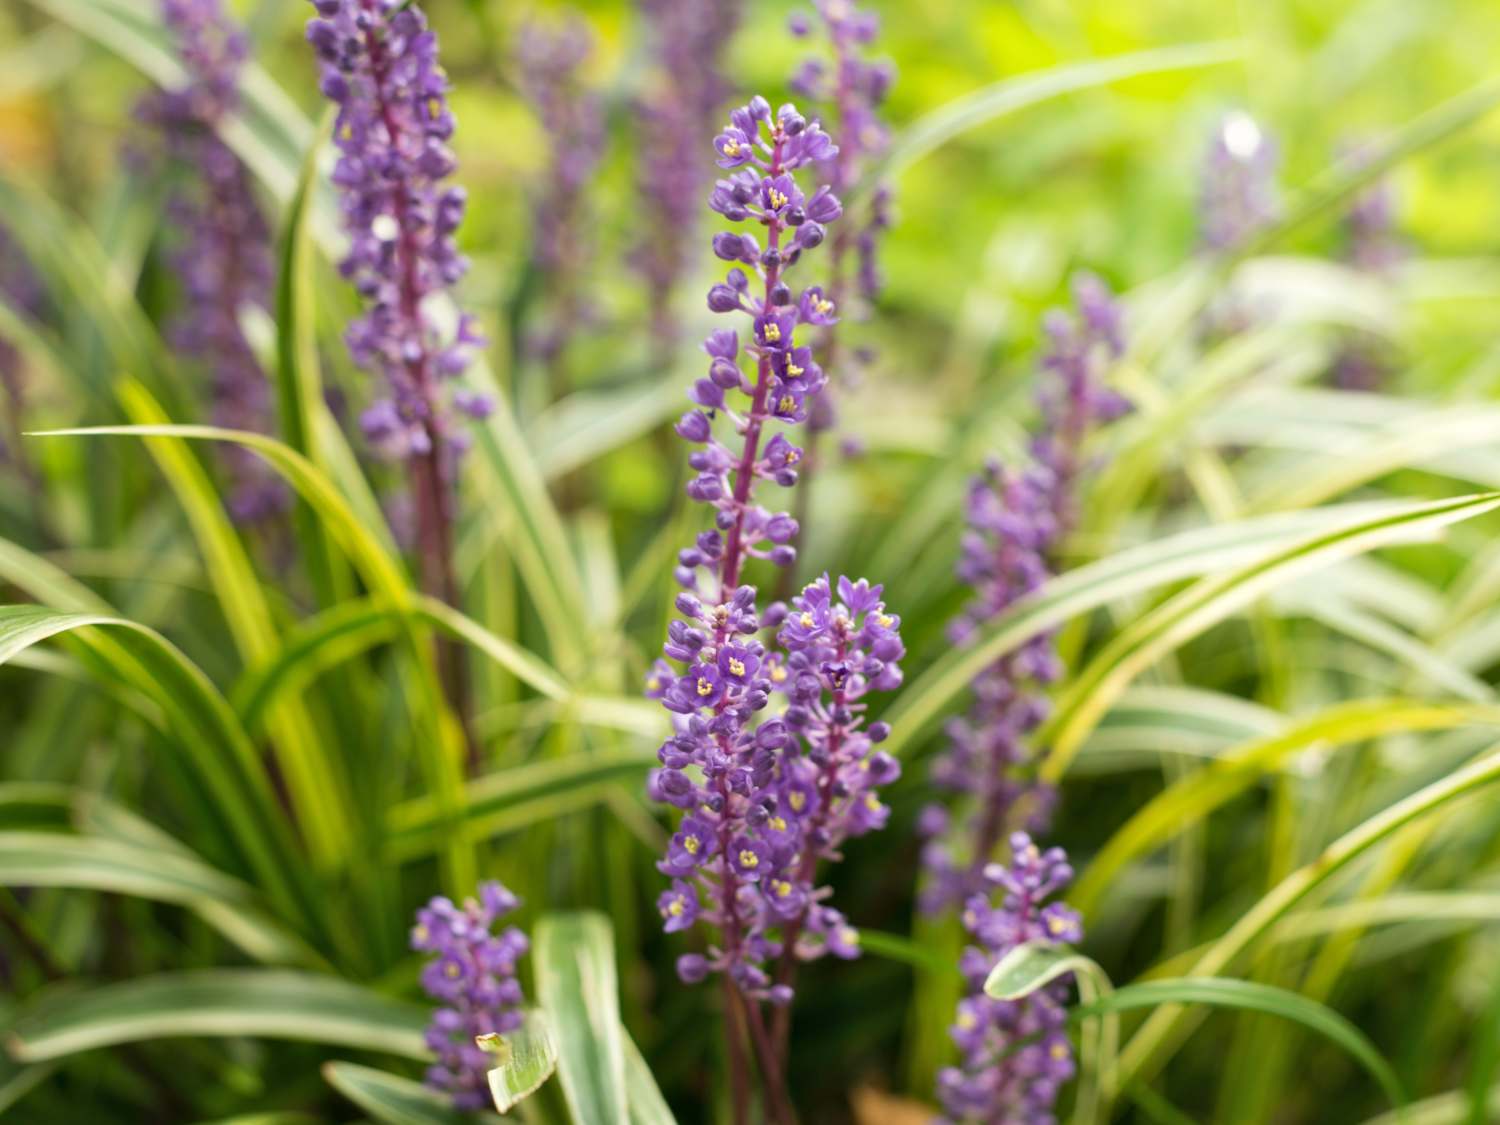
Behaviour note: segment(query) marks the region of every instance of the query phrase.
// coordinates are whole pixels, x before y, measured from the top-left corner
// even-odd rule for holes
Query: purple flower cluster
[[[179,351],[211,369],[214,423],[231,428],[265,432],[271,424],[270,386],[242,329],[240,317],[244,308],[268,308],[273,281],[269,226],[255,196],[248,171],[215,131],[238,106],[237,82],[248,48],[244,33],[232,23],[219,0],[161,0],[162,17],[188,80],[178,89],[153,91],[137,105],[137,117],[152,128],[176,174],[167,205],[177,239],[170,261],[184,288],[183,310],[169,324],[169,335]],[[241,447],[228,446],[222,454],[230,475],[229,509],[236,518],[249,524],[283,511],[289,495],[277,476],[262,460]]]
[[[796,95],[832,106],[841,143],[831,168],[831,182],[835,191],[845,193],[857,183],[869,161],[883,152],[889,144],[889,131],[878,115],[896,74],[890,60],[869,60],[862,53],[879,35],[879,17],[846,0],[814,0],[815,9],[833,52],[832,74],[824,61],[812,57],[803,62],[789,84]],[[834,242],[835,280],[842,289],[842,259],[851,243],[858,256],[858,291],[867,299],[873,299],[881,286],[876,253],[879,236],[889,225],[889,191],[885,186],[876,188],[862,216],[842,229]],[[800,13],[791,17],[791,33],[801,38],[811,33],[811,22]]]
[[[775,113],[759,96],[730,114],[730,123],[714,140],[719,166],[730,173],[711,192],[710,207],[731,222],[755,221],[765,240],[732,229],[713,236],[715,255],[733,265],[707,295],[710,310],[749,317],[750,333],[743,346],[735,329],[718,329],[705,342],[710,371],[690,392],[697,407],[682,417],[676,431],[694,446],[689,496],[715,509],[715,526],[678,555],[678,613],[646,688],[676,717],[676,732],[662,746],[649,792],[686,813],[660,867],[674,881],[658,902],[668,932],[684,931],[701,920],[719,931],[706,953],[682,956],[678,973],[688,983],[724,972],[744,996],[784,1004],[791,999],[790,968],[797,958],[858,955],[857,934],[814,884],[818,859],[836,856],[841,841],[882,825],[888,815],[875,790],[898,776],[896,760],[872,748],[887,733],[882,723],[863,730],[864,694],[900,683],[898,619],[886,613],[878,585],[820,578],[788,606],[773,606],[761,617],[754,587],[741,584],[742,568],[753,557],[786,567],[795,560],[796,520],[753,503],[757,481],[793,486],[802,452],[780,431],[761,445],[768,423],[801,424],[825,379],[810,350],[794,338],[798,327],[832,324],[837,308],[818,285],[794,293],[786,278],[805,253],[820,245],[843,208],[826,185],[807,195],[792,173],[828,162],[838,152],[827,135],[788,104]],[[713,422],[722,413],[735,424],[736,449],[715,437]],[[761,717],[776,691],[789,701],[780,717]],[[763,628],[779,628],[776,652],[756,638]],[[781,957],[774,983],[765,962]],[[741,369],[742,350],[755,374]],[[749,400],[731,407],[731,393]]]
[[[939,1072],[936,1091],[944,1110],[943,1125],[993,1125],[1000,1122],[1052,1125],[1058,1092],[1075,1072],[1072,1046],[1066,1034],[1068,977],[1017,1001],[1002,1001],[985,996],[982,985],[993,966],[1014,948],[1029,942],[1076,943],[1082,936],[1080,919],[1068,906],[1045,900],[1071,882],[1072,871],[1061,848],[1040,851],[1025,833],[1016,833],[1010,838],[1011,865],[989,864],[983,869],[983,889],[966,900],[961,919],[973,942],[962,954],[961,967],[968,985],[968,995],[960,1001],[950,1034],[961,1055],[960,1065]],[[998,906],[990,900],[997,889],[1001,894]]]
[[[954,644],[968,644],[979,627],[1042,586],[1051,575],[1052,555],[1076,519],[1076,486],[1086,466],[1082,446],[1092,429],[1121,415],[1128,408],[1124,399],[1103,384],[1104,366],[1123,352],[1121,313],[1105,285],[1097,278],[1083,274],[1074,284],[1077,317],[1055,310],[1044,322],[1051,345],[1042,362],[1045,375],[1038,393],[1042,425],[1032,441],[1030,464],[1018,469],[993,462],[971,483],[957,575],[975,594],[949,627]],[[948,723],[948,747],[932,765],[934,786],[972,799],[972,807],[954,814],[938,803],[924,810],[920,827],[928,840],[923,855],[930,877],[920,899],[924,910],[935,913],[963,901],[980,889],[990,856],[1016,818],[1040,832],[1049,822],[1053,795],[1030,776],[1032,750],[1026,740],[1047,715],[1046,687],[1061,675],[1051,634],[1041,634],[996,661],[975,679],[969,713]]]
[[[650,285],[655,332],[659,347],[670,348],[675,329],[671,315],[672,292],[686,268],[706,178],[699,147],[703,136],[709,133],[730,89],[721,72],[722,59],[741,17],[742,0],[642,0],[641,9],[651,28],[655,66],[650,88],[635,107],[643,125],[638,153],[639,199],[647,219],[647,233],[633,253],[631,261]]]
[[[841,577],[835,587],[824,575],[787,606],[773,606],[762,622],[754,618],[753,593],[743,586],[730,606],[703,607],[685,594],[678,600],[687,622],[674,622],[665,653],[686,666],[681,676],[659,661],[649,690],[679,717],[678,730],[658,752],[663,767],[652,779],[653,795],[687,812],[659,868],[674,881],[658,902],[667,932],[686,930],[699,920],[718,929],[721,939],[704,954],[686,954],[677,963],[681,978],[692,983],[712,972],[727,972],[744,994],[781,1004],[791,999],[790,960],[858,956],[858,935],[840,912],[826,904],[830,891],[815,885],[819,859],[837,859],[843,841],[883,827],[890,814],[877,792],[900,775],[896,759],[874,747],[889,731],[881,722],[864,728],[865,695],[894,689],[901,683],[899,620],[886,612],[879,587]],[[786,694],[788,705],[780,716],[754,722],[774,691]],[[753,638],[761,624],[780,625],[775,652]],[[763,965],[791,951],[774,984]],[[685,772],[692,766],[701,773],[701,783]]]
[[[576,292],[579,272],[587,258],[586,225],[582,206],[584,191],[605,149],[603,109],[598,97],[583,86],[578,72],[592,49],[592,36],[586,23],[575,15],[556,25],[532,21],[523,26],[517,38],[520,86],[537,114],[551,150],[545,178],[536,193],[533,211],[533,256],[557,300],[550,327],[543,337],[528,342],[542,360],[552,361],[566,346],[579,312]]]
[[[0,394],[8,424],[0,436],[0,463],[10,462],[19,468],[23,475],[31,476],[29,466],[21,455],[22,416],[27,392],[23,357],[18,349],[7,339],[0,337]],[[0,296],[13,311],[39,315],[43,301],[42,291],[38,279],[8,232],[0,226]]]
[[[468,899],[459,907],[446,897],[435,897],[418,912],[410,943],[414,950],[434,955],[421,972],[421,983],[426,994],[441,1005],[435,1010],[426,1033],[426,1043],[438,1059],[425,1076],[430,1087],[452,1094],[454,1106],[464,1110],[481,1110],[490,1105],[486,1072],[494,1065],[493,1056],[474,1044],[475,1036],[516,1031],[523,1023],[522,990],[516,975],[516,963],[530,948],[526,935],[514,926],[494,934],[494,923],[518,907],[518,899],[498,882],[490,881],[480,884],[477,899]]]
[[[1405,250],[1395,230],[1395,195],[1389,179],[1380,179],[1356,196],[1344,218],[1344,260],[1353,268],[1376,278],[1387,278],[1404,256]],[[1392,367],[1389,345],[1369,332],[1357,332],[1344,342],[1335,360],[1332,373],[1332,383],[1341,389],[1356,391],[1374,391],[1380,389],[1390,376]]]
[[[462,445],[447,415],[440,384],[464,371],[471,348],[481,342],[472,318],[463,314],[455,330],[445,336],[425,306],[429,297],[455,284],[468,268],[453,239],[465,212],[467,194],[458,186],[442,186],[457,165],[448,144],[455,122],[447,103],[448,79],[437,59],[437,40],[419,7],[404,0],[313,0],[318,16],[308,22],[307,37],[322,63],[321,90],[338,108],[334,137],[340,156],[332,179],[340,192],[350,246],[340,268],[366,302],[366,312],[351,325],[345,337],[356,363],[385,376],[390,394],[365,410],[360,423],[374,447],[391,457],[440,459],[445,446]],[[494,405],[482,396],[455,391],[450,402],[461,413],[483,418]]]
[[[1279,156],[1275,143],[1252,117],[1241,111],[1227,114],[1214,130],[1201,171],[1199,209],[1200,243],[1207,251],[1220,252],[1234,249],[1276,219],[1280,209],[1276,178]]]

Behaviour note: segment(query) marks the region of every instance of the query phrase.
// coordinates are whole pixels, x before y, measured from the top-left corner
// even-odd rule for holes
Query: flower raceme
[[[463,188],[443,185],[457,164],[448,144],[455,122],[447,103],[448,80],[437,59],[437,41],[418,6],[393,0],[313,0],[318,15],[308,23],[307,36],[322,63],[321,91],[338,106],[334,137],[340,156],[334,172],[350,246],[340,268],[366,301],[366,312],[351,325],[345,337],[356,363],[385,377],[388,393],[365,411],[360,422],[369,441],[393,457],[436,457],[453,440],[440,384],[464,371],[471,348],[481,342],[471,317],[462,315],[454,332],[445,338],[427,307],[428,297],[455,284],[468,268],[453,239],[467,207]],[[484,397],[456,391],[450,401],[459,412],[483,418],[493,406]]]
[[[238,78],[248,52],[247,40],[217,0],[163,0],[160,12],[187,79],[179,88],[155,90],[138,104],[135,115],[154,130],[175,173],[167,203],[177,237],[170,258],[184,289],[184,307],[168,326],[172,343],[211,372],[214,422],[227,428],[267,431],[271,412],[268,382],[240,323],[244,308],[269,308],[273,279],[269,226],[256,198],[248,171],[215,131],[239,105]],[[222,452],[230,480],[227,508],[238,521],[253,524],[284,510],[289,495],[277,476],[259,457],[236,445]]]
[[[970,485],[957,575],[974,594],[949,628],[951,640],[966,644],[981,626],[1038,588],[1050,577],[1054,552],[1077,518],[1075,490],[1085,467],[1082,447],[1091,430],[1127,410],[1126,402],[1102,383],[1103,363],[1124,351],[1120,310],[1101,281],[1085,274],[1075,282],[1076,318],[1057,311],[1046,318],[1049,341],[1038,394],[1042,425],[1030,444],[1030,464],[1015,469],[993,461]],[[956,816],[936,803],[923,812],[922,831],[930,840],[923,852],[929,879],[921,895],[924,909],[933,913],[962,902],[981,887],[983,866],[1018,814],[1035,831],[1046,827],[1053,795],[1032,782],[1033,749],[1026,740],[1046,716],[1046,687],[1061,674],[1051,634],[1041,634],[987,667],[973,683],[973,702],[966,716],[948,724],[948,746],[931,769],[934,786],[965,798]]]
[[[714,143],[719,166],[731,174],[714,186],[709,207],[732,223],[755,221],[765,240],[733,229],[713,236],[714,253],[732,266],[707,295],[710,310],[747,317],[747,339],[730,327],[714,331],[705,343],[710,371],[690,391],[696,407],[679,421],[676,432],[693,445],[688,496],[714,509],[714,526],[678,555],[678,614],[646,687],[675,717],[675,733],[662,746],[649,791],[686,814],[659,868],[673,881],[658,902],[668,932],[686,931],[700,922],[718,931],[706,951],[682,956],[678,974],[689,983],[724,972],[744,996],[785,1004],[793,993],[784,971],[774,981],[765,964],[778,957],[857,956],[857,934],[815,884],[818,860],[835,858],[841,841],[881,826],[888,815],[876,792],[900,772],[894,759],[873,748],[887,733],[883,723],[864,727],[865,694],[900,684],[899,620],[886,612],[879,585],[824,576],[791,602],[760,612],[755,587],[740,582],[746,561],[759,558],[785,568],[795,560],[796,520],[754,503],[756,484],[794,485],[802,452],[781,430],[763,442],[768,425],[799,426],[825,379],[809,348],[795,338],[799,327],[832,323],[838,310],[820,285],[794,292],[788,276],[843,211],[829,187],[806,192],[793,173],[826,162],[837,150],[827,135],[788,104],[775,112],[759,97],[734,112]],[[722,415],[734,425],[734,440],[719,440],[713,423]],[[773,694],[787,701],[779,715],[768,715]],[[773,646],[758,639],[762,629],[778,629]]]
[[[513,926],[494,934],[494,924],[519,906],[517,898],[498,882],[480,883],[477,896],[457,905],[445,897],[434,897],[419,913],[411,934],[412,949],[433,955],[420,976],[424,992],[438,1003],[426,1033],[426,1044],[438,1058],[425,1077],[430,1086],[450,1094],[457,1109],[478,1110],[490,1106],[486,1073],[494,1064],[494,1057],[475,1044],[475,1036],[513,1032],[523,1024],[522,989],[516,977],[516,963],[530,948],[525,933]]]
[[[1083,937],[1078,915],[1062,903],[1046,903],[1047,898],[1067,886],[1073,874],[1060,847],[1041,851],[1025,833],[1015,833],[1009,841],[1012,855],[1010,865],[988,864],[983,870],[983,888],[966,901],[960,920],[974,943],[965,949],[960,964],[969,993],[959,1002],[950,1035],[961,1053],[960,1065],[943,1069],[938,1075],[937,1094],[945,1112],[940,1125],[988,1125],[995,1122],[1024,1122],[1028,1125],[1050,1125],[1054,1120],[1056,1096],[1075,1071],[1072,1047],[1066,1033],[1067,976],[1017,1001],[996,1000],[984,995],[983,984],[991,968],[1010,951],[1027,942],[1075,943]]]

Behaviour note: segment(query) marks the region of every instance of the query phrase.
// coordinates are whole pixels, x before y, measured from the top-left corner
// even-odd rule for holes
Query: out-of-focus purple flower
[[[271,423],[270,386],[241,327],[241,313],[248,308],[268,308],[273,281],[270,230],[253,190],[249,173],[215,131],[238,106],[238,80],[248,44],[218,0],[161,0],[162,17],[187,78],[180,88],[153,91],[137,105],[137,117],[153,129],[174,173],[167,205],[176,239],[171,261],[184,290],[183,307],[168,326],[171,340],[182,353],[210,368],[213,382],[213,419],[217,425],[264,432]],[[273,471],[248,450],[229,445],[222,453],[232,479],[227,503],[233,515],[247,524],[283,511],[289,494]]]
[[[975,594],[949,627],[953,643],[966,644],[981,626],[1039,588],[1050,578],[1053,553],[1076,520],[1076,487],[1086,466],[1082,448],[1091,430],[1128,410],[1126,402],[1102,382],[1106,365],[1124,352],[1120,311],[1102,281],[1083,274],[1074,283],[1076,316],[1054,310],[1045,322],[1049,342],[1038,392],[1042,425],[1030,444],[1030,463],[1017,469],[993,462],[970,485],[957,575]],[[1041,634],[994,662],[975,679],[969,713],[948,723],[948,746],[931,767],[934,786],[962,797],[956,816],[936,805],[923,815],[927,880],[921,894],[922,909],[935,913],[965,900],[981,888],[985,865],[1018,814],[1032,830],[1043,831],[1050,818],[1053,794],[1032,779],[1030,735],[1047,715],[1046,689],[1061,673],[1051,634]]]
[[[452,425],[442,384],[463,372],[471,349],[481,341],[472,318],[464,314],[452,334],[444,334],[426,307],[430,297],[453,286],[466,273],[467,263],[453,240],[464,214],[467,196],[460,186],[444,186],[456,163],[448,144],[455,122],[447,102],[448,79],[437,59],[437,39],[417,4],[391,0],[313,0],[318,15],[307,24],[307,37],[322,63],[321,91],[339,107],[333,136],[340,155],[333,175],[351,244],[340,269],[365,300],[365,313],[350,325],[345,337],[356,363],[385,377],[388,395],[362,414],[362,426],[375,448],[389,456],[426,461],[445,488],[451,475],[446,456],[463,445]],[[418,505],[432,503],[419,494]]]
[[[1068,906],[1045,901],[1070,882],[1073,874],[1062,849],[1039,850],[1026,833],[1015,833],[1010,840],[1012,858],[1008,867],[993,863],[983,869],[981,889],[966,901],[961,917],[964,927],[974,943],[965,949],[961,962],[969,993],[959,1004],[950,1034],[960,1053],[960,1065],[939,1072],[936,1091],[944,1110],[941,1125],[993,1125],[1000,1122],[1052,1125],[1059,1090],[1075,1073],[1073,1050],[1066,1033],[1069,976],[1017,1001],[994,1000],[983,993],[983,983],[991,968],[1009,952],[1027,942],[1076,943],[1082,936],[1080,919]]]
[[[1344,218],[1343,258],[1351,267],[1378,279],[1387,279],[1405,257],[1406,249],[1395,229],[1395,192],[1389,180],[1382,177],[1356,196]],[[1392,360],[1389,344],[1366,332],[1357,332],[1343,343],[1332,369],[1332,383],[1341,389],[1356,391],[1379,390],[1391,374]]]
[[[583,194],[602,156],[605,138],[603,108],[599,98],[583,84],[579,70],[592,50],[593,38],[587,23],[575,14],[558,23],[527,22],[517,36],[517,57],[520,86],[536,113],[546,135],[550,152],[545,176],[536,189],[533,207],[533,257],[555,299],[547,330],[527,343],[544,362],[554,360],[567,344],[583,306],[576,293],[589,249]]]
[[[490,1105],[486,1072],[494,1065],[493,1056],[475,1045],[475,1036],[510,1033],[522,1027],[522,990],[516,975],[516,963],[530,948],[526,935],[514,926],[493,933],[495,923],[515,909],[519,901],[497,881],[480,883],[477,896],[457,905],[445,897],[435,897],[419,911],[411,936],[411,948],[433,956],[421,972],[421,985],[428,996],[439,1003],[426,1032],[426,1044],[438,1060],[425,1074],[428,1085],[451,1095],[456,1109],[481,1111]]]
[[[670,348],[675,330],[671,310],[673,292],[688,263],[692,241],[700,226],[702,192],[709,179],[700,148],[702,138],[710,133],[730,89],[722,73],[722,62],[741,16],[742,0],[642,0],[641,9],[650,26],[654,64],[649,86],[636,108],[643,125],[638,151],[638,198],[647,218],[646,233],[632,254],[632,263],[650,285],[654,328],[659,348]]]
[[[826,116],[835,124],[841,143],[828,171],[833,190],[842,196],[850,192],[889,144],[889,132],[879,113],[896,73],[889,59],[870,59],[867,52],[879,33],[879,17],[847,0],[812,0],[817,22],[830,47],[832,64],[816,57],[805,59],[789,83],[793,92],[827,108]],[[878,261],[878,241],[891,222],[889,187],[877,184],[834,235],[831,258],[831,295],[842,304],[849,292],[857,292],[866,302],[875,300],[881,285]],[[810,429],[816,432],[833,428],[837,419],[832,388],[825,388],[810,409]],[[830,325],[823,333],[820,352],[825,362],[833,367],[838,359],[839,331]],[[802,38],[811,34],[814,24],[803,13],[795,14],[789,26],[793,34]],[[857,379],[857,370],[848,370],[848,383]]]
[[[29,475],[28,465],[21,455],[22,418],[27,394],[23,356],[8,339],[0,336],[0,395],[3,399],[6,424],[0,432],[0,463],[10,462],[20,468],[23,475]],[[43,303],[42,289],[35,274],[8,232],[0,225],[0,295],[13,311],[34,316],[39,314]]]
[[[1249,114],[1239,110],[1225,116],[1215,129],[1202,165],[1199,204],[1199,238],[1201,246],[1210,253],[1232,250],[1273,221],[1281,211],[1276,181],[1279,155],[1275,142]]]
[[[755,588],[740,582],[748,559],[764,559],[784,568],[795,560],[796,520],[754,503],[753,490],[760,481],[794,485],[803,453],[783,432],[765,433],[771,423],[799,424],[825,379],[809,348],[795,338],[801,326],[831,322],[837,307],[819,285],[794,292],[788,275],[843,211],[836,195],[825,186],[808,194],[793,173],[827,163],[838,151],[820,128],[788,104],[775,111],[759,96],[733,113],[713,145],[726,175],[712,191],[709,207],[732,222],[756,221],[763,237],[724,231],[712,240],[717,257],[734,264],[708,295],[711,310],[746,316],[748,332],[715,330],[704,343],[710,370],[689,393],[697,408],[682,416],[676,432],[692,445],[689,496],[714,508],[714,526],[678,555],[678,614],[646,690],[676,716],[676,732],[662,746],[649,792],[686,813],[659,868],[674,881],[659,903],[665,926],[675,933],[698,921],[718,932],[706,951],[678,963],[685,982],[724,972],[744,996],[784,1006],[791,998],[789,954],[773,980],[765,965],[792,946],[797,957],[858,955],[857,934],[815,885],[818,859],[834,857],[841,840],[878,828],[888,815],[875,790],[898,775],[895,760],[872,750],[885,728],[863,728],[864,694],[899,684],[902,649],[895,617],[886,613],[878,587],[841,578],[835,590],[825,576],[793,602],[759,613]],[[723,413],[734,425],[733,445],[716,438],[713,423]],[[774,691],[789,701],[781,716],[765,717]],[[779,627],[777,652],[756,638],[765,627]]]

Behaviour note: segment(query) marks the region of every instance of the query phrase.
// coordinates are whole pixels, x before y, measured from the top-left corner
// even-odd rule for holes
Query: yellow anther
[[[799,377],[803,374],[805,369],[789,361],[787,365],[787,373],[790,378],[795,378]]]
[[[773,682],[779,683],[784,682],[788,675],[787,669],[783,666],[777,665],[771,669],[770,676]]]
[[[814,619],[809,612],[803,612],[799,619],[801,625],[805,628],[812,628],[815,624]]]
[[[796,409],[796,402],[794,397],[790,395],[783,395],[778,401],[778,410],[783,413],[790,413]]]
[[[786,205],[788,201],[788,197],[782,192],[774,188],[769,191],[769,199],[772,208],[778,210]]]
[[[696,686],[697,694],[701,697],[705,697],[713,693],[713,686],[711,682],[703,677],[699,677],[696,682]]]
[[[740,154],[742,146],[737,141],[727,138],[722,148],[723,154],[729,157],[734,157]]]
[[[806,801],[805,795],[799,791],[793,791],[788,796],[788,801],[794,811],[799,812],[804,808]]]
[[[737,658],[731,658],[728,662],[729,669],[731,674],[738,677],[744,676],[746,671],[745,663]]]
[[[895,619],[890,615],[882,614],[877,617],[878,624],[883,628],[888,628],[893,625]]]
[[[843,944],[850,945],[859,945],[859,932],[852,927],[844,927],[839,932],[839,939]]]
[[[769,826],[775,831],[785,831],[787,828],[787,821],[779,816],[772,816],[768,822]]]
[[[783,881],[774,881],[773,886],[774,890],[778,897],[788,897],[793,889],[790,883]]]
[[[764,335],[767,341],[772,342],[779,342],[781,338],[781,331],[778,324],[773,321],[768,321],[764,328]]]
[[[1062,1043],[1054,1043],[1050,1049],[1050,1053],[1053,1058],[1057,1060],[1062,1060],[1068,1058],[1068,1049],[1066,1045]]]
[[[826,298],[819,298],[814,303],[815,310],[822,315],[827,315],[833,311],[835,306],[833,302]]]
[[[755,852],[749,849],[742,849],[739,854],[739,862],[742,867],[753,868],[757,867],[759,863],[759,857]]]
[[[970,1011],[966,1009],[957,1014],[956,1023],[960,1029],[965,1031],[974,1029],[977,1025],[978,1021],[974,1014]]]
[[[667,906],[665,913],[674,916],[680,916],[684,911],[685,907],[681,895],[672,899]]]
[[[879,811],[882,807],[877,797],[872,793],[866,793],[865,800],[866,807],[872,811]]]
[[[683,841],[683,848],[690,855],[696,855],[699,851],[701,847],[701,840],[695,835],[687,835]]]

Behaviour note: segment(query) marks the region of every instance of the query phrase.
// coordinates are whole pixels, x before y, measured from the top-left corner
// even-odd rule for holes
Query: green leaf
[[[655,750],[639,749],[576,754],[509,767],[468,783],[461,812],[471,835],[486,839],[598,803],[621,786],[643,787],[647,773],[656,763]],[[439,805],[425,795],[393,807],[388,818],[387,844],[394,856],[407,858],[429,854],[437,843],[436,833],[443,822]]]
[[[7,1041],[12,1055],[24,1062],[44,1061],[99,1048],[159,1038],[241,1037],[295,1040],[377,1051],[424,1061],[429,1056],[422,1039],[428,1013],[424,1008],[389,998],[352,983],[325,975],[273,969],[191,971],[150,976],[115,984],[39,997],[12,1024]]]
[[[310,956],[300,943],[257,911],[250,888],[187,854],[108,839],[54,832],[0,831],[0,886],[63,887],[98,890],[188,906],[256,959],[281,964],[309,962]]]
[[[1049,99],[1145,75],[1226,64],[1240,60],[1243,51],[1236,41],[1180,45],[1068,64],[1008,78],[948,102],[911,124],[897,136],[882,160],[860,187],[894,176],[954,138],[974,128]]]
[[[186,766],[223,821],[225,838],[285,918],[316,919],[323,917],[323,900],[312,890],[260,759],[228,704],[199,669],[153,629],[119,618],[97,614],[66,614],[31,606],[0,606],[0,665],[30,646],[65,633],[75,639],[100,663],[110,677],[140,692],[158,706]]]
[[[231,635],[244,662],[250,666],[269,659],[278,647],[271,613],[248,556],[223,507],[212,481],[183,441],[154,436],[144,441],[185,513]],[[267,717],[278,764],[289,789],[294,814],[319,868],[329,867],[345,859],[352,848],[353,818],[348,780],[326,740],[320,738],[305,708],[293,692],[284,694]],[[161,425],[169,420],[142,384],[126,379],[117,386],[117,393],[127,415],[139,425]]]
[[[1193,959],[1187,974],[1195,977],[1212,976],[1223,971],[1298,904],[1366,852],[1396,836],[1403,828],[1500,779],[1500,747],[1493,747],[1481,756],[1381,811],[1337,838],[1309,863],[1288,874],[1238,919],[1228,931]],[[1169,1006],[1153,1013],[1130,1040],[1121,1056],[1122,1081],[1149,1080],[1151,1070],[1160,1065],[1172,1044],[1172,1036],[1180,1037],[1183,1009]]]
[[[629,1125],[623,1033],[620,1021],[612,929],[606,917],[592,913],[548,914],[538,922],[535,932],[535,974],[540,1003],[546,1012],[557,1043],[559,1075],[566,1100],[575,1122],[593,1125]]]
[[[899,754],[930,724],[948,712],[981,670],[1033,637],[1099,607],[1191,577],[1245,568],[1296,545],[1299,549],[1317,534],[1346,535],[1383,520],[1420,517],[1426,506],[1394,503],[1361,503],[1262,517],[1183,532],[1125,550],[1063,574],[980,629],[971,644],[949,650],[902,690],[885,717],[894,729],[884,748]]]
[[[327,1082],[381,1125],[471,1125],[476,1121],[499,1121],[491,1114],[471,1114],[453,1109],[448,1098],[420,1083],[379,1070],[343,1061],[333,1061],[324,1064],[322,1072]]]
[[[1096,854],[1068,896],[1071,903],[1086,916],[1093,912],[1125,866],[1186,830],[1253,785],[1292,756],[1314,746],[1340,747],[1399,732],[1439,730],[1475,724],[1500,725],[1500,708],[1431,704],[1418,701],[1377,699],[1336,704],[1277,733],[1250,741],[1220,756],[1204,769],[1185,775],[1136,811]]]
[[[625,1073],[630,1125],[677,1125],[676,1120],[665,1100],[642,1054],[630,1035],[622,1030],[622,1040],[625,1056]]]
[[[550,1031],[545,1014],[541,1009],[532,1009],[526,1013],[524,1025],[513,1032],[480,1036],[477,1041],[482,1048],[494,1055],[495,1066],[487,1072],[488,1084],[496,1109],[503,1114],[540,1088],[555,1071],[557,1064],[557,1048]]]
[[[1094,978],[1094,991],[1101,993],[1110,991],[1108,977],[1094,961],[1065,944],[1030,942],[1014,947],[992,968],[983,985],[984,994],[999,1000],[1018,1000],[1069,974]]]
[[[1084,738],[1136,675],[1166,654],[1285,582],[1378,547],[1430,538],[1448,525],[1483,514],[1500,506],[1500,494],[1486,493],[1449,500],[1404,505],[1393,511],[1307,537],[1258,561],[1203,579],[1118,632],[1063,692],[1055,710],[1037,734],[1037,744],[1049,747],[1039,773],[1053,783],[1063,776]]]
[[[1256,982],[1229,979],[1188,977],[1135,983],[1074,1010],[1077,1017],[1176,1004],[1199,1004],[1265,1013],[1288,1019],[1318,1033],[1344,1049],[1374,1077],[1390,1101],[1399,1108],[1407,1099],[1396,1073],[1365,1034],[1336,1011],[1291,991]]]

